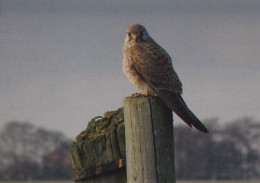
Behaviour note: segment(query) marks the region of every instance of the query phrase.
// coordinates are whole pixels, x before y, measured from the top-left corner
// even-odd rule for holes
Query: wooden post
[[[125,127],[126,149],[127,183],[175,183],[174,156],[173,126],[172,112],[158,97],[130,97],[124,99],[124,115]]]
[[[92,119],[88,124],[87,128],[80,133],[76,138],[76,142],[72,143],[70,147],[70,151],[73,169],[74,171],[74,181],[81,183],[126,183],[125,155],[125,131],[123,115],[123,107],[115,111],[109,111],[105,113],[103,117],[99,116]]]

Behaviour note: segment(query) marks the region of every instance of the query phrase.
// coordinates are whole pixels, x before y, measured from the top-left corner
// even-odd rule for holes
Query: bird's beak
[[[132,37],[135,41],[137,36],[136,35],[136,34],[132,34]]]

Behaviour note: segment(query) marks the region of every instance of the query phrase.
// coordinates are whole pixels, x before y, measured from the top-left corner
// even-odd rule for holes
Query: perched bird
[[[166,51],[153,40],[148,33],[145,27],[139,24],[134,24],[129,26],[126,30],[126,35],[124,44],[123,49],[123,70],[130,82],[134,84],[137,88],[143,90],[143,96],[154,96],[156,95],[172,110],[185,122],[191,127],[193,126],[199,130],[206,133],[208,132],[207,128],[203,125],[199,119],[189,109],[181,96],[182,92],[182,84],[173,67],[171,58]]]

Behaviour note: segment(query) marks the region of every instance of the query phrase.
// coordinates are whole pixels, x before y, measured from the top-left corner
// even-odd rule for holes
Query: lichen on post
[[[76,142],[73,143],[70,148],[72,163],[74,171],[75,180],[84,183],[171,183],[175,183],[174,161],[173,134],[172,112],[158,97],[129,97],[124,99],[124,107],[114,111],[106,112],[103,117],[99,116],[92,119],[88,124],[87,128],[76,137]],[[125,163],[127,166],[127,172],[125,168]]]
[[[123,110],[121,107],[119,110],[106,112],[103,117],[99,116],[92,119],[88,124],[87,128],[83,131],[76,137],[76,141],[71,145],[70,150],[75,180],[84,183],[126,183],[125,159],[124,161],[125,153],[125,147]]]

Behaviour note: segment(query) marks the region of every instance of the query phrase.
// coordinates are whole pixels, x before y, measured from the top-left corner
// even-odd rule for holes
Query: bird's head
[[[126,41],[129,42],[135,43],[142,42],[143,42],[149,39],[150,37],[144,26],[143,26],[139,24],[133,24],[129,26],[128,26],[126,30]]]

